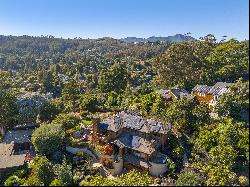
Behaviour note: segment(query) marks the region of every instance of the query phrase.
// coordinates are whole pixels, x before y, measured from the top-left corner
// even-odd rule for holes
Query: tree
[[[14,124],[16,124],[18,117],[18,109],[16,103],[16,98],[14,94],[12,92],[8,91],[0,90],[0,126],[0,130],[1,134],[4,134],[5,130],[9,128],[13,127]]]
[[[149,115],[151,112],[151,110],[154,104],[154,109],[153,109],[156,115],[156,113],[158,113],[160,109],[159,108],[162,103],[159,102],[161,102],[160,99],[161,99],[159,95],[153,92],[151,92],[151,93],[143,95],[141,95],[139,99],[141,110],[142,108],[142,112],[146,115]],[[156,102],[157,100],[157,104]]]
[[[13,175],[9,177],[8,178],[4,183],[4,186],[18,186],[23,185],[25,181],[23,180],[25,179],[22,179],[15,175]]]
[[[121,102],[121,96],[115,92],[113,90],[111,93],[110,91],[108,98],[105,103],[105,105],[107,108],[111,108],[117,106],[119,106]]]
[[[126,69],[122,64],[119,63],[114,65],[109,69],[103,69],[100,73],[100,75],[98,81],[98,86],[101,92],[106,93],[111,92],[109,91],[114,91],[118,93],[120,93],[124,91],[126,89],[127,83],[129,80],[129,75]]]
[[[117,178],[116,180],[112,179],[105,178],[100,176],[96,176],[86,177],[80,184],[80,186],[148,186],[153,183],[153,179],[149,176],[147,174],[143,174],[135,170],[132,170],[127,173]]]
[[[193,171],[188,171],[181,173],[178,177],[178,178],[176,182],[176,186],[200,186],[202,183],[202,181],[200,177],[196,175]]]
[[[188,134],[192,133],[195,129],[195,119],[193,114],[192,111],[195,107],[195,102],[192,100],[183,99],[179,99],[179,100],[174,101],[167,109],[164,117],[165,121],[171,124],[172,124],[175,129],[176,130],[181,133],[188,133]]]
[[[195,106],[195,107],[192,112],[196,119],[195,118],[196,122],[196,128],[197,130],[200,125],[209,123],[211,119],[209,113],[209,109],[207,104],[203,103],[200,104]]]
[[[249,54],[248,56],[249,48],[245,43],[240,43],[237,41],[232,41],[232,40],[227,42],[221,43],[215,48],[213,50],[207,58],[208,62],[209,69],[209,76],[213,83],[218,81],[231,82],[232,82],[240,78],[243,74],[248,72],[249,62]]]
[[[53,169],[52,171],[53,166],[45,156],[35,156],[33,160],[29,165],[29,166],[32,170],[32,175],[29,177],[37,177],[38,179],[38,181],[40,181],[46,185],[49,185],[52,180],[54,175],[53,174]]]
[[[74,111],[74,112],[78,110],[79,106],[80,91],[79,84],[73,79],[70,80],[70,81],[66,83],[62,91],[62,98],[64,102],[65,100],[66,110]]]
[[[165,110],[165,104],[163,100],[160,96],[158,96],[152,106],[151,112],[153,116],[160,118],[164,116]]]
[[[13,78],[12,78],[10,73],[8,71],[4,71],[0,70],[0,90],[5,89],[5,90],[8,89],[12,88],[14,85],[13,85],[14,83]]]
[[[66,160],[64,159],[62,164],[61,165],[59,164],[55,165],[53,168],[54,173],[56,177],[56,179],[62,182],[64,186],[68,186],[72,185],[72,178],[73,178],[71,170],[72,170],[72,167],[66,163]]]
[[[43,75],[42,82],[45,94],[47,92],[53,92],[54,87],[53,83],[54,81],[54,77],[51,71],[45,71],[42,73],[44,73]]]
[[[80,107],[81,111],[86,111],[86,110],[90,112],[94,112],[97,111],[98,107],[98,103],[97,96],[95,95],[83,95],[81,100]]]
[[[212,34],[204,38],[203,41],[187,42],[180,43],[174,44],[167,49],[165,53],[154,62],[154,69],[157,74],[155,81],[156,81],[156,87],[166,89],[176,86],[184,88],[190,90],[194,85],[202,82],[203,81],[207,71],[207,67],[206,58],[211,52],[215,45]]]
[[[244,124],[229,118],[225,118],[204,126],[200,129],[199,134],[195,141],[201,149],[199,153],[193,162],[193,167],[197,170],[201,171],[202,175],[206,177],[206,181],[207,185],[233,185],[238,184],[237,174],[239,174],[245,170],[249,167],[248,161],[249,163],[249,130]],[[205,159],[201,159],[200,154],[205,155]]]
[[[57,115],[55,119],[52,122],[52,124],[60,124],[63,129],[66,130],[73,128],[78,125],[79,125],[81,121],[79,116],[77,114],[73,113],[62,113],[58,115]]]
[[[52,121],[61,111],[62,113],[62,106],[59,105],[61,104],[54,101],[49,101],[44,104],[42,108],[39,115],[39,120],[40,118],[41,122],[48,122],[48,123]]]
[[[35,148],[38,153],[47,155],[48,156],[52,156],[55,152],[59,152],[63,150],[64,148],[64,143],[65,133],[61,125],[55,124],[43,124],[33,132],[32,137],[32,142]]]
[[[234,172],[230,171],[227,167],[223,167],[223,165],[219,167],[218,166],[214,167],[211,167],[208,171],[208,178],[206,182],[206,185],[209,186],[232,186],[239,185],[237,176]]]
[[[219,144],[218,146],[215,146],[210,149],[209,154],[212,159],[219,164],[223,165],[223,164],[229,167],[230,168],[232,168],[235,164],[237,156],[237,151],[230,145],[223,145]]]
[[[230,117],[231,117],[238,120],[243,120],[247,121],[249,120],[247,116],[248,116],[249,106],[249,81],[245,82],[239,80],[230,87],[229,92],[228,92],[221,96],[215,107],[215,111],[219,116]]]
[[[54,179],[49,186],[64,186],[64,184],[61,180],[57,179]]]

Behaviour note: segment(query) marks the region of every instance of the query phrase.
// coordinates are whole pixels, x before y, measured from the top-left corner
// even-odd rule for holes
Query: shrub
[[[42,154],[48,155],[52,155],[54,152],[59,151],[63,149],[65,134],[65,133],[61,127],[60,125],[54,124],[43,124],[33,132],[32,137],[32,142],[36,150],[37,151]]]
[[[67,136],[72,136],[73,134],[76,130],[73,128],[69,129],[68,128],[65,132]]]
[[[21,178],[17,177],[19,176],[13,175],[9,177],[4,183],[5,186],[19,186],[23,184],[24,184],[24,182],[25,180]]]
[[[202,182],[199,176],[197,176],[194,172],[190,171],[186,171],[186,172],[181,173],[178,178],[176,182],[176,186],[197,186],[201,185]]]
[[[74,128],[74,127],[80,123],[80,117],[74,113],[62,113],[64,114],[60,114],[51,122],[54,124],[61,124],[63,129],[67,130],[70,129]]]
[[[57,179],[54,179],[49,186],[64,186],[64,184],[61,180]]]
[[[36,156],[33,160],[29,165],[29,166],[32,170],[32,176],[33,178],[30,179],[31,181],[30,180],[31,184],[34,177],[34,181],[35,180],[38,180],[38,183],[43,183],[48,186],[53,178],[53,173],[52,166],[53,166],[45,156]]]
[[[175,169],[175,164],[171,159],[167,159],[167,163],[168,165],[169,171],[171,174],[174,173]]]
[[[28,179],[26,181],[24,185],[29,186],[44,186],[44,184],[40,179],[37,174],[34,174],[30,175]]]
[[[58,164],[53,167],[54,174],[55,174],[57,179],[63,183],[63,184],[67,186],[72,184],[72,174],[71,169],[72,169],[71,165],[69,165],[67,164],[65,159],[64,159],[62,164],[60,165]]]
[[[28,172],[28,169],[22,169],[20,170],[19,170],[13,173],[13,175],[15,175],[21,178],[26,176]]]

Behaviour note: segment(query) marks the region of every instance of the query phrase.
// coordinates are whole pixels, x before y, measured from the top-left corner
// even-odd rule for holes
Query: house
[[[159,94],[163,97],[165,104],[165,106],[169,106],[171,103],[172,102],[179,99],[183,99],[184,98],[189,100],[194,99],[195,99],[195,96],[188,93],[185,89],[184,89],[177,88],[168,90],[160,89],[162,90],[158,90],[155,92]]]
[[[101,122],[98,118],[93,118],[93,124],[92,141],[95,146],[101,145],[105,145],[105,150],[109,147],[111,151],[105,151],[101,158],[104,159],[109,160],[112,165],[113,173],[116,175],[122,172],[124,167],[128,168],[137,168],[143,171],[147,172],[151,175],[157,177],[163,174],[167,171],[167,165],[166,161],[168,157],[162,151],[167,142],[168,135],[171,129],[171,124],[163,124],[162,122],[151,119],[145,119],[129,111],[123,111],[110,117]]]
[[[8,144],[13,144],[13,153],[16,153],[25,152],[28,150],[30,150],[31,145],[32,147],[31,141],[31,137],[33,132],[35,128],[39,127],[39,125],[35,124],[22,124],[24,125],[19,125],[15,126],[12,130],[7,131],[7,132],[4,137],[3,142],[3,143]]]
[[[208,104],[210,109],[213,109],[219,98],[230,89],[228,88],[233,84],[231,83],[222,82],[218,82],[213,86],[201,85],[197,85],[193,88],[192,93],[192,95],[196,97],[199,103],[203,102]]]
[[[36,127],[39,127],[37,125],[29,124],[24,124],[26,125],[18,126],[15,127],[11,130],[7,131],[7,132],[4,137],[2,143],[0,143],[0,173],[2,172],[3,173],[16,168],[16,169],[22,167],[27,159],[27,155],[30,156],[28,160],[31,160],[34,155],[35,154],[31,143],[31,139],[32,133]],[[29,152],[28,154],[26,153]]]

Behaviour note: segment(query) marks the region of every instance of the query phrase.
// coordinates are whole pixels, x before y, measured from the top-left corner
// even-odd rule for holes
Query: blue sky
[[[215,35],[217,39],[221,39],[223,35],[241,40],[248,39],[249,31],[249,12],[248,8],[249,4],[249,0],[0,0],[0,34],[9,35],[31,35],[35,36],[46,35],[53,35],[57,37],[70,38],[78,37],[87,38],[97,38],[107,36],[118,38],[130,36],[142,37],[157,36],[166,36],[191,32],[191,36],[198,38],[210,33]]]

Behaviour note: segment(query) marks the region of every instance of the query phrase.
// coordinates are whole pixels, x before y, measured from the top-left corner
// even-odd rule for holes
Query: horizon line
[[[33,35],[24,34],[20,35],[4,34],[0,34],[0,36],[7,36],[20,37],[24,36],[35,37],[45,37],[52,36],[57,39],[86,39],[91,39],[95,40],[105,38],[110,38],[118,40],[128,38],[134,38],[147,39],[151,37],[167,37],[179,35],[188,36],[193,38],[197,40],[199,40],[200,37],[198,37],[198,39],[190,34],[183,34],[177,33],[177,34],[165,36],[159,35],[160,36],[154,35],[147,37],[133,36],[129,36],[123,37],[118,38],[110,36],[92,37],[94,38],[87,37],[89,38],[85,38],[78,36],[73,37],[57,36],[50,34]],[[225,40],[235,39],[239,41],[245,41],[250,39],[248,38],[247,38],[240,40],[235,37],[230,37],[232,38],[228,38]],[[215,36],[216,40],[218,40],[220,39],[217,39]],[[211,34],[210,32],[209,34]],[[223,37],[222,35],[221,37]]]

